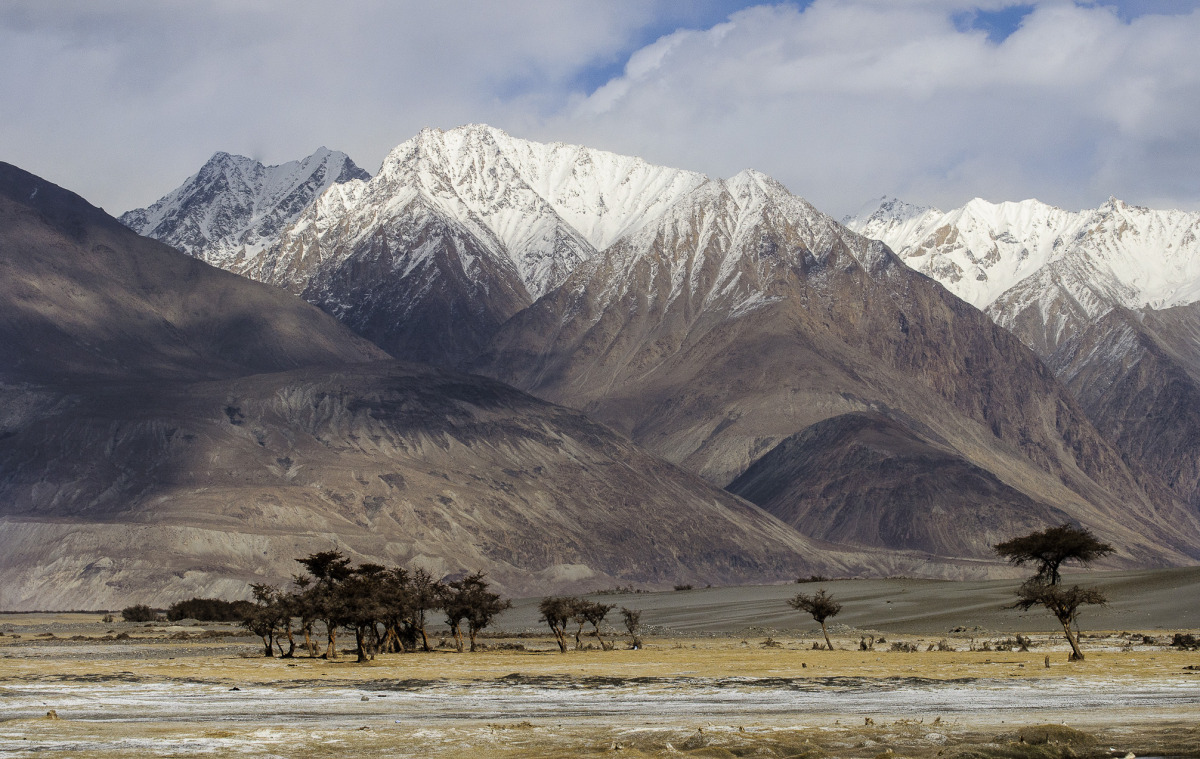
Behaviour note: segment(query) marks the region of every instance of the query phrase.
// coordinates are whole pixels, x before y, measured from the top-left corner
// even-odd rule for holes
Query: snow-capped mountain
[[[1114,198],[1097,209],[1070,212],[1033,200],[994,204],[978,199],[949,212],[914,206],[886,198],[845,221],[848,227],[890,246],[909,266],[937,280],[960,297],[983,310],[1045,356],[1067,336],[1118,306],[1130,309],[1171,307],[1200,301],[1200,214],[1171,210],[1161,211],[1128,205]]]
[[[499,266],[512,269],[532,299],[558,285],[581,262],[655,216],[707,178],[697,173],[650,165],[639,159],[561,143],[543,144],[517,139],[487,125],[471,125],[448,131],[427,129],[390,152],[374,180],[340,188],[283,236],[284,248],[303,234],[320,247],[320,259],[351,255],[366,231],[411,215],[433,213],[474,239]],[[407,266],[420,266],[419,261],[409,260]],[[290,260],[285,252],[276,259]]]
[[[311,202],[332,185],[356,179],[368,179],[369,175],[353,163],[346,154],[322,147],[307,158],[274,166],[266,166],[250,158],[218,152],[194,175],[183,184],[148,208],[131,210],[120,217],[120,221],[142,235],[156,239],[221,268],[237,270],[277,240],[283,229],[292,223]]]
[[[636,230],[707,178],[697,173],[649,165],[642,160],[560,143],[546,145],[517,139],[486,125],[471,125],[445,132],[429,128],[392,150],[373,179],[336,185],[312,204],[267,252],[235,270],[303,295],[397,355],[441,364],[469,360],[505,320],[562,282],[578,266],[622,235]]]

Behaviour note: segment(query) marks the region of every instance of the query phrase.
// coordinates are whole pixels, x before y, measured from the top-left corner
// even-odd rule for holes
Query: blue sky
[[[781,4],[674,0],[415,2],[263,0],[253,3],[201,0],[181,5],[141,0],[81,3],[65,0],[0,0],[0,97],[6,105],[0,124],[0,158],[56,181],[116,213],[151,202],[182,182],[218,149],[277,163],[305,156],[321,145],[345,151],[371,172],[393,147],[423,128],[485,122],[530,139],[578,142],[723,177],[753,167],[773,176],[826,211],[839,216],[884,193],[947,209],[977,196],[997,201],[1033,197],[1068,208],[1095,207],[1112,194],[1143,205],[1200,209],[1200,10],[1195,0],[811,0]]]

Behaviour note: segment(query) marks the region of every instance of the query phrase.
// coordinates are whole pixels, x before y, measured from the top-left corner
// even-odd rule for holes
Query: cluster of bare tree
[[[568,649],[567,642],[568,628],[573,622],[576,626],[574,634],[576,650],[581,650],[584,624],[591,625],[592,632],[603,650],[612,650],[614,643],[603,640],[600,626],[608,614],[615,606],[570,596],[562,597],[546,597],[540,603],[541,621],[547,623],[554,635],[561,652],[566,653]],[[641,611],[622,608],[621,612],[626,630],[630,637],[630,648],[641,648],[642,642],[639,635]]]
[[[242,618],[242,625],[262,638],[265,656],[273,656],[276,648],[284,658],[296,655],[296,633],[301,634],[309,656],[318,657],[314,631],[319,622],[326,634],[325,658],[337,658],[337,632],[344,629],[354,634],[358,662],[368,661],[377,654],[431,649],[426,630],[427,615],[440,609],[444,612],[458,651],[464,651],[464,626],[472,652],[477,649],[476,635],[492,623],[496,616],[512,604],[489,590],[482,571],[448,583],[436,580],[424,569],[389,568],[374,564],[352,565],[350,559],[337,551],[325,551],[297,560],[307,572],[293,577],[294,589],[289,592],[267,584],[252,585],[255,603]]]

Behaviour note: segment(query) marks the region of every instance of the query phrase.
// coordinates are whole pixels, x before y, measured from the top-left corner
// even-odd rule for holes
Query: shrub
[[[156,611],[148,606],[143,604],[139,604],[124,608],[121,613],[123,620],[127,622],[152,622],[158,620],[158,615]]]
[[[169,621],[178,621],[184,619],[194,619],[199,621],[218,622],[233,622],[242,620],[253,608],[253,604],[248,601],[237,601],[231,602],[220,599],[210,598],[193,598],[187,601],[180,601],[170,606],[165,614]]]

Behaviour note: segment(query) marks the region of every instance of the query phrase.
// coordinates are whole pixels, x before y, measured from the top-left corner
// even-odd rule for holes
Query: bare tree
[[[1082,588],[1077,585],[1068,588],[1043,582],[1036,576],[1022,584],[1018,591],[1018,600],[1014,607],[1027,610],[1035,606],[1043,606],[1055,616],[1063,627],[1065,636],[1072,649],[1070,661],[1084,661],[1084,655],[1079,646],[1077,638],[1070,627],[1082,605],[1105,605],[1107,601],[1106,597],[1096,589]]]
[[[625,628],[630,637],[630,647],[633,649],[641,649],[643,640],[639,637],[640,627],[641,610],[632,610],[623,606],[621,612]]]
[[[561,653],[567,653],[566,628],[573,616],[578,599],[571,597],[545,597],[539,604],[539,610],[541,614],[541,621],[547,623],[555,637]]]
[[[1100,542],[1088,529],[1067,523],[1062,525],[1008,540],[992,547],[994,551],[1017,567],[1031,562],[1037,566],[1036,579],[1047,585],[1058,585],[1061,579],[1059,569],[1064,562],[1075,561],[1081,566],[1087,566],[1093,561],[1113,553],[1115,549],[1111,545]]]
[[[587,623],[592,625],[594,634],[603,650],[612,650],[612,644],[605,642],[601,636],[600,626],[607,615],[615,606],[601,603],[581,600],[578,613]]]
[[[799,594],[788,601],[789,606],[799,611],[809,613],[815,621],[819,622],[828,649],[832,651],[833,648],[826,629],[826,619],[837,615],[843,607],[837,602],[824,589],[820,589],[813,595]]]

